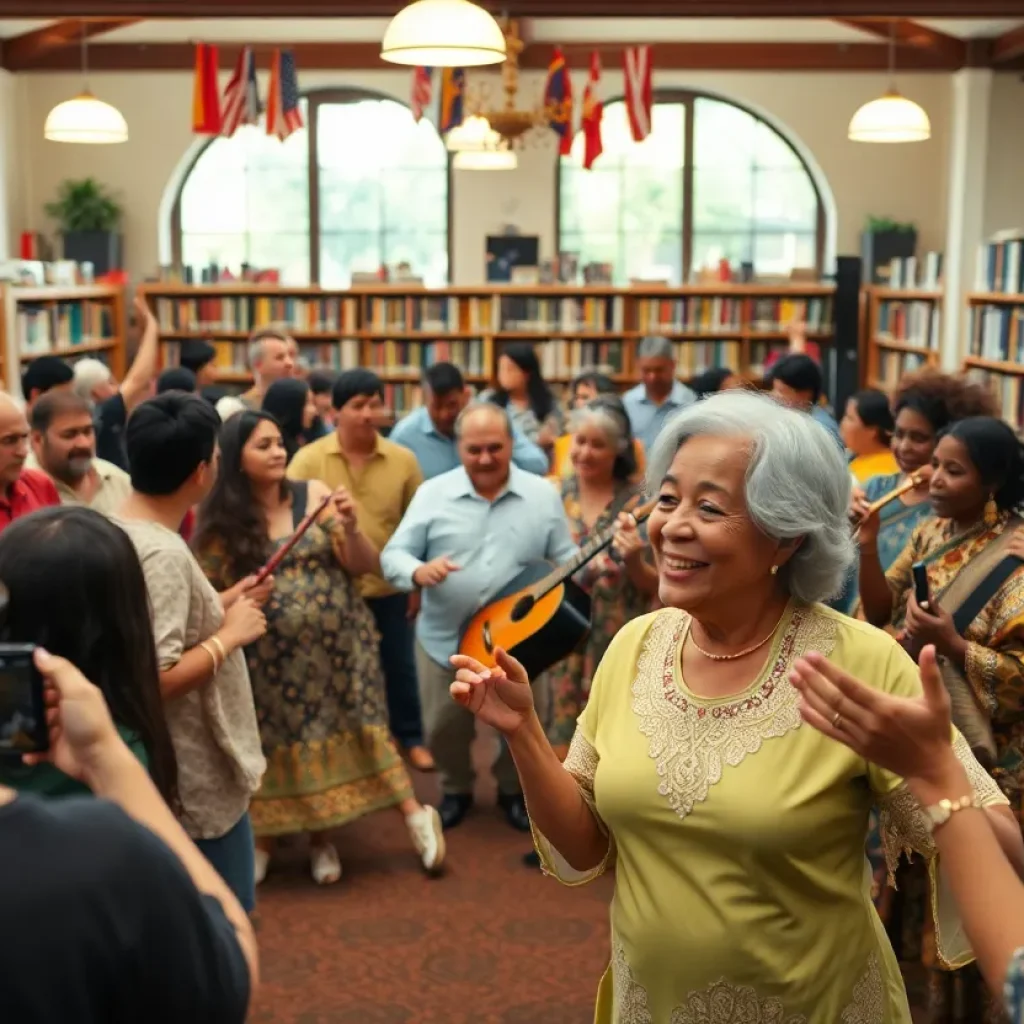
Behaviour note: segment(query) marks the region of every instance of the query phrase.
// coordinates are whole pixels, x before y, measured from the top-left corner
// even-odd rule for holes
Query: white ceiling
[[[102,35],[103,42],[129,43],[205,41],[271,43],[380,41],[387,23],[385,19],[239,19],[149,20]],[[659,19],[656,26],[657,39],[666,42],[713,42],[718,41],[761,42],[852,42],[877,41],[877,36],[824,19],[678,19]],[[541,42],[643,42],[652,39],[651,19],[627,18],[590,19],[536,19],[531,24],[531,39]],[[1022,24],[1023,20],[969,19],[921,19],[922,23],[938,31],[962,38],[998,36]],[[0,38],[8,38],[45,26],[46,20],[0,20]]]

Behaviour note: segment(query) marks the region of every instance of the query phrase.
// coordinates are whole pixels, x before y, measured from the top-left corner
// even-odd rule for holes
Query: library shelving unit
[[[1024,293],[977,292],[967,295],[968,317],[967,350],[964,356],[964,366],[974,377],[986,381],[1000,399],[1003,417],[1017,430],[1024,428],[1024,338],[1021,333],[1024,322]]]
[[[833,285],[790,282],[779,284],[713,284],[682,287],[644,286],[490,285],[436,289],[393,283],[339,290],[232,283],[200,286],[148,283],[141,286],[159,322],[165,364],[174,365],[181,340],[200,337],[216,344],[221,381],[241,385],[249,381],[246,340],[255,328],[273,325],[287,328],[310,364],[343,369],[359,365],[374,369],[386,383],[389,404],[398,414],[418,404],[420,372],[434,361],[451,361],[460,366],[469,384],[478,387],[492,383],[503,346],[513,342],[536,342],[544,375],[554,386],[564,386],[584,368],[607,372],[622,389],[636,383],[635,350],[640,339],[649,334],[665,335],[676,344],[679,377],[685,380],[710,367],[725,366],[751,377],[759,377],[771,351],[788,346],[788,327],[794,320],[805,323],[808,338],[824,343],[832,339]]]
[[[44,355],[55,355],[72,361],[86,355],[103,359],[119,379],[124,374],[126,345],[124,291],[120,286],[97,285],[69,286],[20,286],[8,284],[2,287],[3,316],[2,320],[5,379],[10,390],[20,390],[20,375],[32,360]]]
[[[866,356],[863,384],[891,393],[902,375],[927,367],[938,367],[940,363],[941,325],[943,291],[918,288],[893,288],[870,286],[866,289]]]

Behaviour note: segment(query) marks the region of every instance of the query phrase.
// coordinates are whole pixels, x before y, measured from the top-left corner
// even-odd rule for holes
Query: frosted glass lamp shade
[[[470,0],[415,0],[396,15],[388,25],[382,43],[381,58],[390,63],[413,66],[434,67],[471,67],[502,63],[506,58],[506,42],[504,32],[492,15]]]
[[[502,141],[500,136],[491,127],[486,118],[478,115],[474,115],[467,118],[461,123],[448,132],[445,139],[447,149],[451,152],[456,153],[468,150],[478,150],[484,148],[498,148]]]
[[[517,155],[514,151],[506,149],[480,149],[478,150],[467,150],[456,152],[453,158],[453,168],[461,170],[495,171],[502,170],[515,170],[518,164]]]
[[[851,141],[873,143],[902,143],[928,140],[932,134],[929,117],[922,107],[893,90],[878,99],[868,102],[857,110],[849,124],[848,137]]]
[[[96,98],[87,91],[78,96],[59,104],[51,110],[45,122],[44,137],[50,141],[85,144],[109,144],[122,143],[128,141],[128,129],[125,119],[116,108]]]

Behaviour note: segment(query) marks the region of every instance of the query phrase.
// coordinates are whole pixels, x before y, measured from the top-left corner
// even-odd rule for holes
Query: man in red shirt
[[[54,484],[46,474],[38,470],[23,468],[29,449],[29,428],[25,414],[8,394],[0,393],[0,531],[17,518],[43,507],[60,505],[60,499]]]

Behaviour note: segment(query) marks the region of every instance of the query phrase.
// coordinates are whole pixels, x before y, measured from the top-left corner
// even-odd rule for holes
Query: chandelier
[[[481,109],[477,112],[510,147],[533,129],[547,125],[543,105],[531,110],[517,108],[516,101],[519,83],[519,56],[524,47],[516,21],[510,19],[505,27],[506,49],[506,58],[502,66],[502,88],[505,95],[504,106],[491,109]]]

